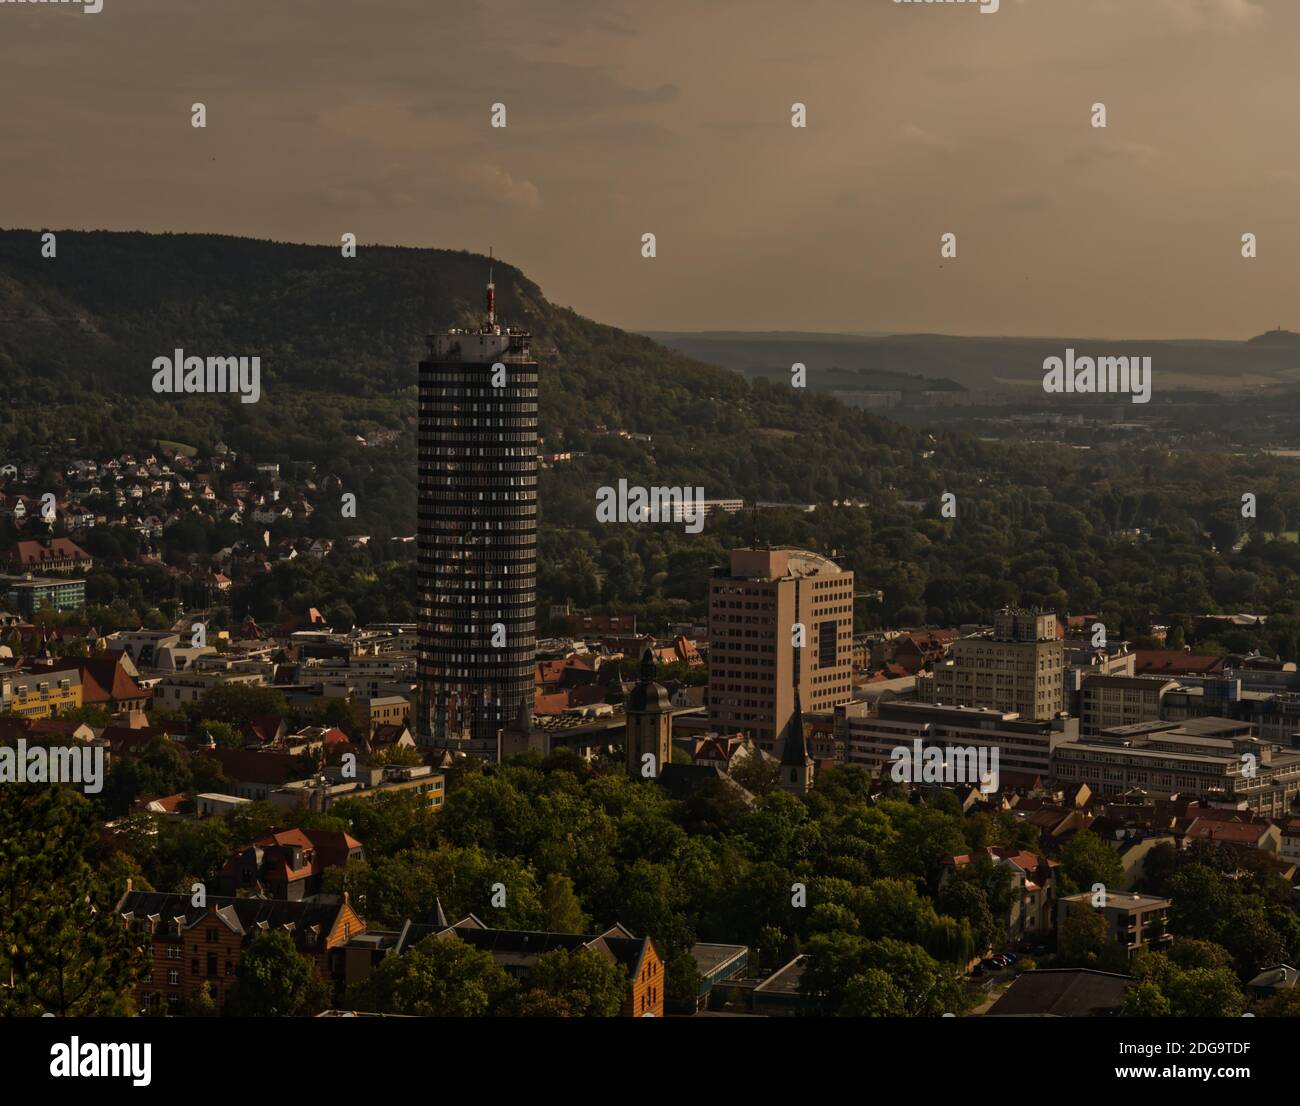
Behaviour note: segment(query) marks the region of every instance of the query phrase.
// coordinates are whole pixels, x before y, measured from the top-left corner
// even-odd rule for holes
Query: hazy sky
[[[347,230],[367,242],[498,251],[539,283],[549,298],[599,320],[634,329],[920,330],[972,334],[1245,337],[1278,324],[1300,328],[1293,275],[1300,267],[1300,0],[1001,0],[1001,11],[983,15],[974,4],[897,4],[889,0],[643,0],[631,4],[576,0],[103,0],[104,11],[0,2],[0,226],[214,232],[332,244]],[[1242,233],[1259,235],[1259,259],[1241,259]],[[957,260],[939,257],[942,233],[958,235]],[[789,125],[793,102],[807,104],[807,129]],[[191,127],[190,105],[206,103],[208,128]],[[657,234],[658,257],[641,258],[642,233]],[[489,126],[493,103],[506,104],[508,127]],[[1106,104],[1108,128],[1090,126],[1092,104]]]

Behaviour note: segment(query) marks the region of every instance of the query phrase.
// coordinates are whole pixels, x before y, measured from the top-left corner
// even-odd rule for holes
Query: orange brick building
[[[150,975],[135,986],[139,1009],[154,1010],[191,1000],[206,982],[217,1006],[223,1005],[236,981],[240,958],[258,936],[278,930],[288,932],[299,952],[311,961],[324,981],[331,986],[343,978],[342,946],[367,928],[345,897],[341,903],[325,904],[251,898],[208,897],[205,907],[193,907],[189,895],[134,891],[129,887],[116,909],[125,927],[140,935],[142,945],[153,955]]]

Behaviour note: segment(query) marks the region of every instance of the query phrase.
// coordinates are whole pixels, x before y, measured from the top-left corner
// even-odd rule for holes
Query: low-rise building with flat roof
[[[1094,905],[1094,893],[1090,891],[1058,899],[1057,932],[1071,911],[1091,910],[1104,915],[1109,938],[1124,947],[1130,957],[1141,948],[1161,948],[1172,939],[1168,929],[1168,914],[1173,902],[1167,898],[1130,892],[1104,894],[1104,905]]]

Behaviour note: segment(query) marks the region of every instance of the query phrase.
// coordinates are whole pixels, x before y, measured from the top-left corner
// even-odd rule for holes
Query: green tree
[[[391,956],[382,961],[366,983],[349,992],[348,1005],[368,1011],[430,1017],[480,1017],[495,1014],[517,989],[510,977],[489,953],[455,938],[429,937],[400,956]]]
[[[94,808],[80,794],[62,786],[8,783],[0,786],[0,975],[9,985],[0,988],[0,1015],[113,1016],[131,1012],[130,988],[148,973],[149,959],[115,913],[115,903],[123,888],[107,888],[85,858],[98,836]]]
[[[563,949],[552,950],[541,955],[530,970],[522,997],[527,1007],[530,998],[544,993],[552,1002],[536,1005],[545,1009],[547,1014],[577,1017],[612,1017],[618,1015],[628,997],[629,987],[626,971],[615,961],[595,950],[584,948],[571,953]]]
[[[1060,921],[1058,928],[1058,955],[1064,965],[1081,967],[1095,965],[1098,957],[1110,942],[1105,917],[1101,911],[1077,904],[1071,904]]]
[[[288,1017],[319,1012],[325,1000],[325,989],[310,960],[298,952],[289,933],[274,931],[256,938],[240,959],[236,974],[236,984],[228,1000],[229,1013],[245,1017]]]
[[[572,878],[561,873],[553,872],[548,874],[540,894],[545,927],[551,933],[586,933],[589,922],[575,893]]]
[[[1168,1017],[1171,1013],[1171,1004],[1156,983],[1148,980],[1136,984],[1127,990],[1122,1007],[1122,1017]]]
[[[1123,867],[1118,855],[1101,837],[1087,830],[1082,830],[1072,835],[1061,849],[1061,874],[1073,890],[1066,889],[1066,893],[1089,891],[1097,884],[1101,884],[1113,893],[1119,891],[1124,879]]]

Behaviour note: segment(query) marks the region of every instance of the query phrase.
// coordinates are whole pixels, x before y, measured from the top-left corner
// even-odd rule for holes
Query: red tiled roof
[[[37,567],[52,562],[71,560],[79,562],[93,560],[86,552],[68,538],[54,538],[46,540],[30,540],[17,542],[11,555],[24,567]]]
[[[1135,673],[1140,674],[1152,673],[1187,674],[1215,674],[1223,672],[1224,658],[1220,656],[1191,654],[1181,650],[1138,650],[1134,652],[1135,662]]]
[[[34,671],[50,671],[74,669],[79,673],[82,689],[82,705],[94,705],[133,700],[148,699],[151,694],[138,685],[120,664],[121,652],[112,652],[102,657],[88,658],[68,658],[47,662],[32,662],[29,667]]]
[[[562,713],[569,705],[569,698],[567,692],[557,692],[553,693],[542,693],[535,695],[533,713],[539,715],[552,715]]]
[[[218,760],[225,775],[238,782],[273,785],[286,783],[301,772],[299,758],[287,754],[244,750],[207,749],[198,751],[200,755],[205,755]]]
[[[108,743],[110,751],[115,756],[140,754],[154,738],[166,734],[167,730],[162,727],[145,727],[133,728],[125,726],[109,725],[100,732],[100,738]]]
[[[1199,818],[1187,828],[1186,837],[1196,840],[1212,840],[1238,844],[1256,844],[1264,835],[1268,827],[1264,825],[1256,825]]]

